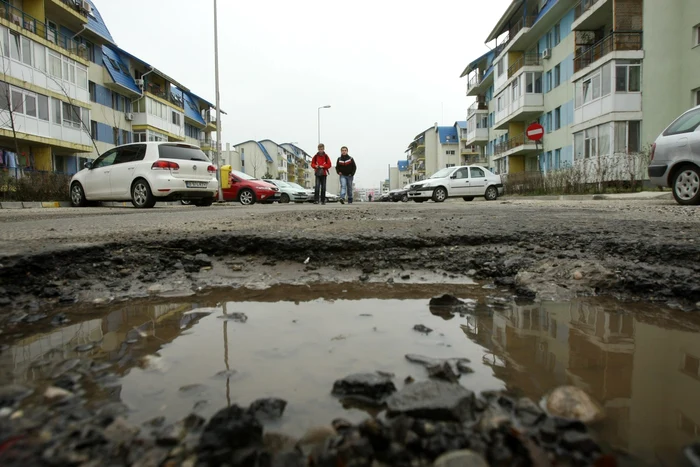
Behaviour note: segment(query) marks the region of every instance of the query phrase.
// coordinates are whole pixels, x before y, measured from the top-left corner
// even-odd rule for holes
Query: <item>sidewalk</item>
[[[540,196],[505,196],[498,199],[505,200],[525,200],[548,201],[579,201],[602,200],[620,200],[624,201],[641,200],[673,200],[673,194],[669,191],[642,191],[644,192],[630,193],[600,194],[582,195],[562,195]]]

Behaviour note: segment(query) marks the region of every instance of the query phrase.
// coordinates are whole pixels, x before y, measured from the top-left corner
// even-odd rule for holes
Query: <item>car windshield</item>
[[[449,167],[440,170],[434,174],[429,178],[434,179],[444,178],[448,176],[454,169],[453,167]]]
[[[258,179],[240,171],[233,170],[231,171],[232,175],[245,180],[258,180]]]
[[[263,181],[273,184],[281,188],[289,188],[289,184],[286,183],[286,182],[279,180],[267,179],[263,179]]]
[[[287,184],[291,187],[295,189],[301,190],[305,190],[306,189],[297,184],[292,182],[287,182]]]

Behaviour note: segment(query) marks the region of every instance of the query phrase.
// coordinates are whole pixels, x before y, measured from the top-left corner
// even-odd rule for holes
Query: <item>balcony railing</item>
[[[643,36],[643,32],[613,32],[578,55],[574,59],[574,72],[580,71],[613,51],[631,51],[642,50]]]
[[[75,0],[60,0],[60,2],[64,4],[70,9],[75,11],[79,14],[83,16],[87,19],[87,11],[84,11],[86,10],[82,8],[82,2],[79,2]]]
[[[494,149],[494,155],[499,155],[504,153],[515,148],[528,144],[535,144],[527,138],[525,133],[519,135],[512,138],[505,142],[497,144]]]
[[[525,17],[521,17],[519,21],[509,28],[509,41],[513,39],[521,30],[525,28],[529,28],[533,26],[536,20],[536,16],[529,16]]]
[[[468,109],[467,117],[468,115],[468,117],[479,111],[483,110],[488,111],[488,104],[484,101],[486,100],[478,100],[472,104]]]
[[[35,18],[5,1],[0,1],[0,17],[50,42],[63,49],[84,59],[88,59],[88,52],[86,47],[71,37],[63,34],[52,28],[47,27],[44,23]]]
[[[574,21],[579,18],[589,10],[597,3],[601,0],[582,0],[575,6]]]
[[[200,146],[203,147],[208,147],[215,148],[216,146],[216,140],[214,140],[210,138],[204,138],[200,139]]]
[[[527,52],[508,68],[508,78],[510,78],[516,74],[520,70],[525,66],[538,66],[542,65],[542,61],[541,57],[538,53],[534,52]]]
[[[467,89],[469,90],[481,84],[481,82],[483,79],[485,73],[484,73],[477,71],[477,73],[473,74],[470,78],[467,85]]]

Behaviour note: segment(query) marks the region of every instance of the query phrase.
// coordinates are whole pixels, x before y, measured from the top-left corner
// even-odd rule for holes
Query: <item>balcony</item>
[[[147,89],[147,93],[171,103],[177,107],[184,110],[184,103],[182,97],[174,94],[168,90],[155,85],[149,84]]]
[[[73,28],[74,27],[79,28],[86,24],[88,20],[88,13],[83,7],[83,2],[75,0],[47,0],[44,2],[45,8],[45,13],[47,17],[56,22],[65,26]]]
[[[612,52],[623,51],[641,51],[643,43],[643,32],[613,32],[578,55],[574,59],[574,73],[581,71]]]
[[[544,111],[544,96],[540,93],[523,93],[507,104],[504,107],[501,111],[497,111],[495,115],[495,120],[494,129],[507,129],[510,122],[529,122],[539,117]],[[511,93],[513,88],[507,87],[505,93]]]
[[[203,138],[199,140],[200,146],[200,147],[203,151],[216,150],[217,143],[216,140],[214,140],[210,138]]]
[[[32,33],[45,40],[54,44],[59,48],[68,53],[78,56],[84,60],[88,60],[88,55],[87,48],[80,44],[70,36],[66,36],[55,30],[46,26],[47,25],[28,14],[5,1],[0,1],[0,19],[3,19],[27,31]]]
[[[476,113],[488,114],[488,104],[483,100],[478,100],[472,104],[468,109],[467,115],[467,119],[473,115],[478,114]]]
[[[574,12],[574,20],[572,24],[572,30],[577,31],[591,31],[599,29],[612,21],[612,4],[611,0],[581,0],[576,6]]]
[[[524,54],[508,68],[508,80],[514,76],[521,71],[525,67],[533,67],[528,71],[542,71],[542,60],[540,55],[534,52],[529,52]]]
[[[534,141],[529,140],[524,133],[523,133],[503,143],[497,144],[494,149],[494,157],[504,157],[524,154],[536,151],[537,147]]]
[[[487,142],[489,139],[489,132],[488,128],[476,128],[471,131],[467,131],[467,137],[465,143],[468,145],[470,145]]]

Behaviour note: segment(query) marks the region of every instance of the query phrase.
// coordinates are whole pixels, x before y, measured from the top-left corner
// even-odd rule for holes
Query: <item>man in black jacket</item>
[[[337,159],[336,170],[340,177],[341,192],[340,193],[340,203],[344,205],[346,193],[347,192],[348,203],[352,205],[353,199],[353,180],[356,170],[356,164],[353,158],[348,155],[348,148],[344,145],[341,149],[341,156]]]

